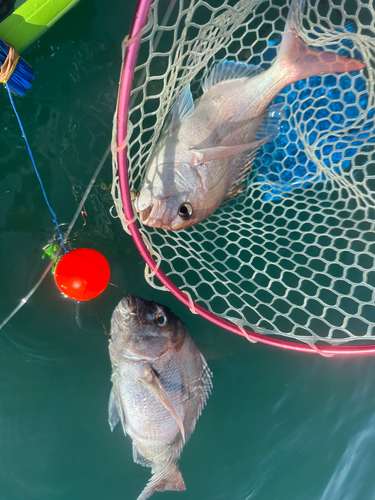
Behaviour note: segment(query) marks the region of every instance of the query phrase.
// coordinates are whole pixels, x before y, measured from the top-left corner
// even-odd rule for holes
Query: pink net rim
[[[131,199],[128,176],[127,148],[122,148],[127,134],[128,112],[134,72],[141,39],[137,36],[145,25],[152,0],[138,0],[129,37],[134,42],[126,47],[120,82],[117,121],[117,154],[120,191],[126,220],[129,222],[129,230],[138,250],[149,267],[164,286],[187,307],[192,308],[192,303],[188,296],[172,283],[156,264],[144,242],[135,221]],[[276,338],[246,330],[242,331],[239,327],[215,315],[193,302],[195,312],[211,322],[231,332],[248,338],[253,341],[287,350],[315,354],[320,354],[324,356],[345,355],[375,354],[375,345],[351,346],[353,345],[328,346],[301,344]]]

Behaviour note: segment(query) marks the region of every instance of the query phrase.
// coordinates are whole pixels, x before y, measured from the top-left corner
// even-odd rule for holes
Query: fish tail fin
[[[160,480],[156,486],[155,490],[160,492],[165,491],[185,491],[186,487],[183,479],[181,473],[178,468],[175,464],[169,464],[168,469],[167,475]]]
[[[285,85],[313,76],[329,73],[349,72],[363,69],[366,65],[361,61],[345,57],[335,53],[317,50],[307,46],[298,36],[293,18],[294,19],[297,11],[303,11],[305,2],[302,0],[292,0],[287,21],[277,57],[276,65],[281,69],[285,75]]]
[[[184,481],[180,472],[176,464],[172,463],[168,463],[167,465],[153,475],[140,495],[137,500],[146,500],[156,491],[162,492],[163,491],[185,491],[186,487]]]

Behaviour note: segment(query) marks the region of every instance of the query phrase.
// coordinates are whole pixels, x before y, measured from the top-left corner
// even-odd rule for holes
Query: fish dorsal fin
[[[187,87],[182,93],[172,108],[171,115],[171,120],[169,128],[170,135],[177,130],[181,123],[186,119],[191,116],[194,112],[194,105],[193,98],[191,93],[190,86]]]
[[[229,61],[225,61],[217,64],[214,68],[210,74],[203,83],[202,88],[204,92],[205,92],[215,85],[221,82],[236,79],[247,78],[251,78],[264,71],[263,69],[258,66],[244,63],[240,62]]]
[[[143,373],[139,378],[157,398],[160,402],[171,414],[179,426],[183,442],[185,443],[185,432],[184,427],[182,421],[175,408],[166,390],[163,386],[155,372],[149,363],[145,363]]]
[[[198,392],[200,401],[198,406],[198,410],[193,424],[193,428],[195,427],[195,423],[199,416],[201,415],[203,408],[206,404],[207,400],[211,393],[213,385],[212,382],[212,373],[208,366],[206,360],[200,352],[200,356],[202,365],[202,372],[198,387]]]
[[[206,361],[202,354],[200,354],[203,370],[202,369],[202,374],[200,382],[202,394],[202,407],[205,405],[210,394],[213,386],[212,381],[212,373],[208,366]],[[200,413],[202,409],[203,408],[200,408]]]

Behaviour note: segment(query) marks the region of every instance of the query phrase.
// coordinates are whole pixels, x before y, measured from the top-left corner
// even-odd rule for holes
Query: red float
[[[81,301],[92,299],[102,293],[108,284],[110,277],[110,268],[107,260],[102,254],[95,250],[86,248],[81,248],[70,251],[59,260],[55,270],[55,281],[60,290],[66,295],[71,298]]]

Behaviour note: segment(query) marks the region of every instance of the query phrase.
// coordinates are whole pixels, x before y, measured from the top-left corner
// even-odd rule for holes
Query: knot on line
[[[311,342],[307,342],[313,350],[314,350],[319,354],[324,357],[332,357],[335,355],[332,353],[324,352],[323,349],[323,347],[319,348],[313,341]]]
[[[129,219],[125,217],[125,221],[127,225],[128,226],[132,224],[137,221],[138,217],[136,213],[134,214],[133,212],[133,217],[130,219]]]
[[[134,213],[133,211],[133,217],[130,219],[128,219],[125,215],[125,213],[123,217],[120,217],[121,222],[124,230],[129,234],[131,234],[129,228],[130,225],[135,223],[138,220],[138,216],[136,212]]]
[[[127,136],[126,136],[122,143],[121,144],[121,145],[115,147],[116,152],[119,152],[124,150],[127,145]]]
[[[154,24],[154,17],[152,11],[150,9],[147,22],[145,26],[139,30],[131,37],[128,35],[125,37],[122,43],[122,47],[123,57],[126,50],[127,49],[133,44],[142,38],[145,33],[151,29]]]
[[[157,275],[156,274],[160,266],[160,260],[157,260],[156,264],[155,265],[154,269],[151,269],[146,263],[145,275],[148,268],[146,279],[150,279]]]
[[[189,292],[188,291],[180,290],[188,297],[189,301],[189,308],[192,314],[198,314],[196,310],[194,301],[193,301],[191,296]]]
[[[248,330],[245,330],[244,326],[240,323],[235,322],[236,325],[239,329],[242,334],[249,342],[254,343],[258,343],[256,342],[258,341],[253,338],[251,336],[247,331]]]
[[[18,63],[19,58],[18,54],[12,45],[8,43],[5,44],[9,47],[7,56],[1,68],[0,75],[0,83],[6,84],[12,75]]]

